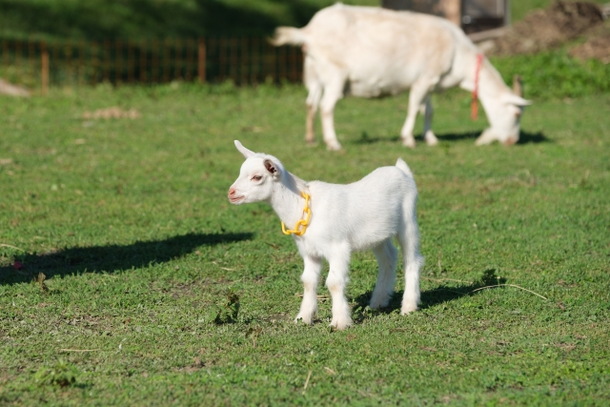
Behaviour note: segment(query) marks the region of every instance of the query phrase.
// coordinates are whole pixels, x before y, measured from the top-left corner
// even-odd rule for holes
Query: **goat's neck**
[[[305,199],[301,196],[301,192],[308,192],[307,183],[289,172],[285,172],[282,181],[277,183],[270,200],[270,204],[282,222],[284,222],[288,227],[292,227],[302,216],[305,203]]]
[[[481,66],[480,71],[478,89],[478,95],[483,103],[495,100],[499,100],[501,95],[508,93],[512,93],[511,89],[506,85],[498,71],[487,61],[484,60]]]
[[[511,94],[512,90],[505,84],[499,73],[488,61],[484,61],[481,67],[478,96],[491,126],[494,127],[501,118],[497,115],[503,115],[507,111],[503,108],[502,95]]]

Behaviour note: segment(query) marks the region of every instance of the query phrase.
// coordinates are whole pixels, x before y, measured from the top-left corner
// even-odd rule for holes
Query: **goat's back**
[[[405,219],[411,216],[414,209],[417,192],[414,180],[402,169],[396,166],[380,167],[359,181],[344,185],[314,181],[309,183],[309,189],[311,196],[312,219],[308,233],[312,236],[323,236],[331,240],[348,240],[353,249],[364,249],[375,245],[384,240],[397,234]]]
[[[401,12],[379,8],[341,5],[334,5],[321,10],[315,15],[307,26],[297,32],[305,45],[307,57],[315,61],[323,61],[316,66],[317,75],[335,77],[337,69],[345,73],[351,85],[347,90],[350,94],[360,97],[374,97],[396,94],[407,90],[423,75],[434,77],[446,75],[453,68],[455,55],[465,52],[474,55],[477,51],[475,47],[458,27],[446,20],[435,16],[405,11]],[[330,72],[326,72],[329,66],[334,67]]]

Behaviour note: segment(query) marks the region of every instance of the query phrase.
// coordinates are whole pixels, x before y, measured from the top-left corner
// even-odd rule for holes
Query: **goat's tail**
[[[269,39],[270,43],[275,46],[290,45],[304,45],[306,38],[302,30],[298,28],[281,26],[276,29],[273,37]]]
[[[407,165],[405,161],[400,158],[398,158],[396,163],[396,167],[400,169],[402,171],[409,177],[413,179],[414,177],[412,172],[408,165]]]

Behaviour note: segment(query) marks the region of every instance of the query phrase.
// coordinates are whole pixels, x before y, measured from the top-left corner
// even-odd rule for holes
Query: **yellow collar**
[[[301,195],[305,200],[305,205],[303,209],[303,218],[296,222],[295,228],[291,230],[287,230],[284,223],[281,221],[282,231],[285,235],[293,234],[297,236],[302,236],[306,231],[309,225],[310,220],[311,216],[310,201],[310,195],[306,193],[301,191]]]

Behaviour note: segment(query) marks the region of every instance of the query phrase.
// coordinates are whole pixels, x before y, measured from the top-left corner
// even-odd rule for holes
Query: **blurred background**
[[[79,86],[106,83],[117,85],[128,83],[165,83],[173,81],[195,81],[211,83],[230,81],[238,85],[265,83],[299,82],[302,75],[302,55],[300,49],[293,47],[274,48],[266,41],[278,25],[304,26],[318,10],[335,2],[324,0],[259,0],[255,2],[243,0],[87,0],[0,0],[0,91],[17,95],[46,92],[49,86]],[[509,55],[535,53],[563,46],[570,41],[578,40],[567,52],[575,58],[600,60],[606,65],[610,60],[610,27],[604,21],[609,7],[602,1],[587,2],[539,0],[352,0],[343,3],[425,12],[442,16],[459,25],[490,55]]]

